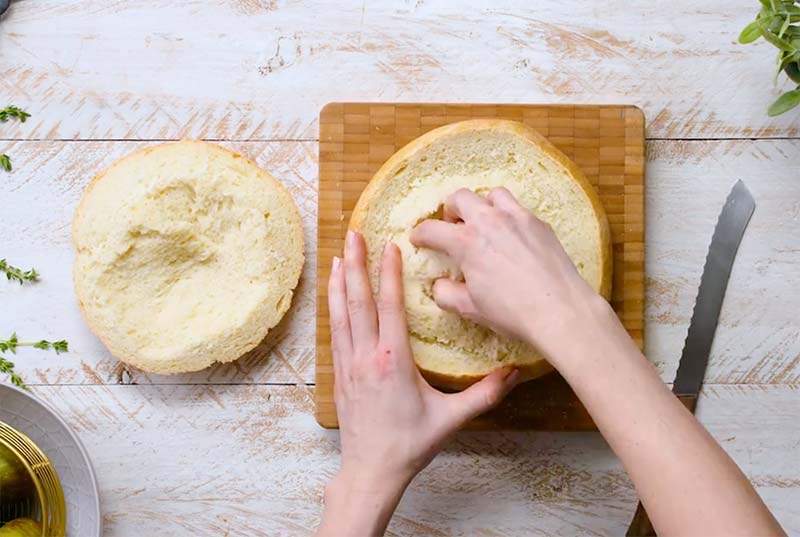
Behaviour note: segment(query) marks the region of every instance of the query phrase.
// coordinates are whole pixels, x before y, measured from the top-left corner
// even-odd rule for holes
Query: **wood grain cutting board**
[[[612,305],[635,341],[642,347],[644,322],[644,183],[645,149],[644,118],[642,111],[634,106],[606,105],[531,105],[364,103],[330,103],[320,112],[317,313],[316,376],[316,418],[323,427],[336,428],[337,422],[333,394],[333,371],[330,347],[330,332],[327,308],[327,285],[333,256],[342,254],[344,238],[352,210],[364,188],[378,168],[396,151],[415,138],[434,128],[453,122],[476,118],[501,118],[519,121],[536,129],[579,165],[589,180],[598,190],[610,222],[614,259]],[[469,427],[477,429],[498,428],[552,430],[595,430],[595,425],[568,385],[557,373],[518,386],[498,408],[472,422]]]

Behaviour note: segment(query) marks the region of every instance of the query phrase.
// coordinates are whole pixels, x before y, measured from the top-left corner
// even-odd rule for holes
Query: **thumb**
[[[454,413],[458,416],[460,425],[484,413],[497,405],[511,390],[519,382],[521,375],[519,369],[506,367],[495,371],[485,377],[462,392],[447,396],[454,409]]]

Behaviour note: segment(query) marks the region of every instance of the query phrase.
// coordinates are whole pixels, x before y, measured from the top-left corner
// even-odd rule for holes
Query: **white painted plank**
[[[687,329],[708,244],[718,212],[735,179],[745,179],[758,204],[735,265],[707,375],[709,383],[800,383],[800,342],[796,314],[800,293],[795,281],[800,260],[800,185],[795,169],[800,140],[700,142],[659,141],[648,144],[646,248],[648,281],[646,341],[648,355],[660,367],[667,382],[673,379]],[[16,142],[9,149],[17,166],[12,174],[4,176],[3,210],[0,214],[1,256],[25,267],[34,266],[43,274],[40,284],[21,287],[0,280],[0,334],[16,330],[21,336],[67,338],[73,350],[62,357],[31,350],[20,351],[17,361],[20,370],[30,382],[44,384],[140,382],[175,383],[280,383],[313,382],[315,290],[316,198],[316,143],[238,143],[230,145],[271,171],[290,188],[301,209],[307,242],[307,262],[298,296],[287,323],[278,331],[283,338],[265,360],[266,350],[247,359],[194,374],[171,377],[150,376],[123,370],[86,328],[75,305],[70,276],[72,257],[69,232],[73,210],[92,175],[118,157],[145,144],[132,142]]]
[[[480,1],[323,1],[285,2],[249,0],[108,2],[104,0],[41,0],[14,3],[2,22],[0,37],[0,95],[35,114],[26,124],[3,124],[0,138],[135,139],[194,137],[249,140],[316,139],[318,109],[333,100],[504,102],[631,103],[644,108],[651,137],[797,136],[796,112],[777,119],[766,117],[765,109],[781,92],[772,86],[774,48],[762,42],[746,46],[735,43],[739,32],[754,17],[758,6],[753,0],[676,0],[665,7],[648,0],[571,3],[554,1],[532,3],[524,0]]]
[[[221,536],[309,535],[318,521],[323,486],[338,467],[338,433],[319,429],[312,416],[312,398],[306,388],[271,386],[140,386],[38,386],[34,391],[57,408],[86,444],[99,477],[107,536],[172,535]],[[411,485],[390,527],[390,535],[622,535],[635,506],[635,492],[619,463],[597,433],[474,432],[461,434]],[[715,386],[704,391],[699,408],[700,418],[748,475],[789,534],[800,533],[800,469],[795,463],[800,434],[795,422],[800,410],[800,392],[796,386]]]
[[[727,291],[706,377],[709,383],[799,383],[800,379],[800,339],[796,312],[800,299],[797,278],[800,261],[800,182],[796,162],[800,149],[799,141],[750,141],[713,143],[661,142],[649,144],[646,195],[646,270],[648,277],[646,331],[647,355],[662,368],[665,380],[673,380],[686,335],[708,247],[719,212],[735,180],[742,179],[750,189],[756,201],[756,209],[739,249]]]

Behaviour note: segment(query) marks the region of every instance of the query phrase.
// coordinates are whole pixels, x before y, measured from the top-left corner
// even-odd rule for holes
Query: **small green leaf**
[[[0,372],[8,375],[12,383],[24,389],[29,389],[25,385],[22,378],[14,371],[14,363],[6,359],[4,356],[0,355]]]
[[[796,62],[795,54],[780,53],[778,57],[778,63],[776,71],[774,77],[773,81],[773,85],[777,86],[780,73],[784,71],[787,66]]]
[[[0,340],[3,345],[2,351],[9,351],[15,354],[19,342],[16,333],[12,333],[8,340]]]
[[[763,34],[757,22],[754,21],[749,24],[743,29],[738,38],[739,43],[744,44],[752,43],[758,39]]]
[[[768,115],[772,117],[780,115],[793,108],[800,105],[800,88],[787,92],[780,96],[768,109]]]
[[[62,352],[68,352],[68,342],[65,340],[61,340],[52,342],[45,340],[41,340],[32,344],[33,347],[39,349],[46,350],[53,349],[58,355]]]
[[[6,122],[10,118],[15,118],[24,123],[31,115],[25,111],[13,105],[10,105],[3,109],[0,109],[0,122]]]
[[[8,172],[12,171],[12,166],[11,161],[9,156],[5,154],[0,154],[0,168],[4,168],[3,169]]]
[[[767,25],[768,31],[776,35],[780,30],[784,22],[784,18],[777,14],[773,14],[770,18]]]
[[[797,63],[791,63],[786,66],[784,71],[789,78],[796,83],[800,84],[800,69]]]
[[[763,38],[781,50],[792,53],[796,50],[795,49],[792,44],[788,41],[779,37],[773,33],[771,33],[769,29],[762,19],[755,20],[755,22],[761,31]]]
[[[779,38],[783,38],[788,28],[791,21],[791,17],[788,15],[786,15],[785,19],[781,26],[778,36]]]

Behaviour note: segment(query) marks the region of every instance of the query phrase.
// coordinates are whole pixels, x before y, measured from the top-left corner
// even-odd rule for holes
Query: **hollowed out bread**
[[[75,248],[74,285],[81,310],[90,327],[117,358],[147,371],[167,374],[201,370],[216,362],[230,362],[256,346],[288,310],[304,261],[304,245],[300,215],[288,191],[275,178],[251,161],[216,145],[195,141],[184,141],[145,148],[122,159],[92,179],[73,218],[73,239]]]
[[[418,367],[431,382],[443,387],[462,388],[500,367],[508,365],[518,366],[526,377],[534,378],[552,370],[533,348],[522,342],[501,337],[489,330],[439,308],[432,299],[432,284],[439,277],[462,278],[459,269],[449,258],[432,250],[414,248],[408,239],[412,228],[424,219],[438,215],[443,201],[449,194],[463,186],[483,195],[495,187],[504,186],[527,208],[551,225],[582,277],[608,299],[611,285],[611,253],[608,223],[597,194],[574,163],[534,130],[516,122],[500,120],[472,120],[451,124],[431,131],[402,148],[381,167],[360,197],[350,221],[350,228],[363,234],[367,242],[369,267],[373,290],[377,289],[380,256],[385,242],[391,241],[397,244],[403,255],[406,308],[412,348]]]

